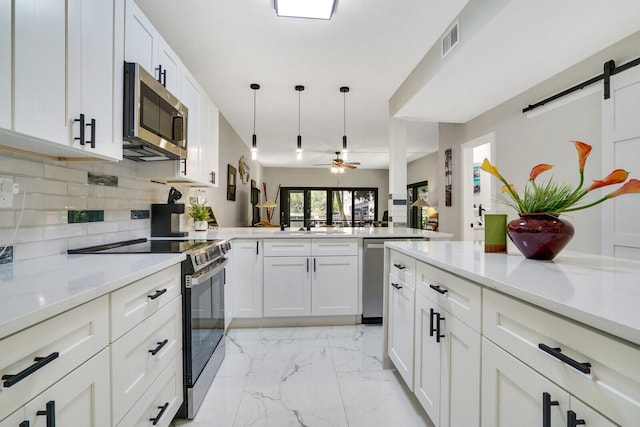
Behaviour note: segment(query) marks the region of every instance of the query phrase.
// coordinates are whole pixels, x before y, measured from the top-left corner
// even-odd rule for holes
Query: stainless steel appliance
[[[187,135],[188,109],[160,83],[137,63],[124,62],[124,134],[123,157],[137,161],[155,161],[187,158]]]
[[[389,238],[365,238],[363,241],[364,251],[363,274],[363,306],[362,323],[369,324],[381,324],[383,320],[384,253],[384,241],[400,240],[404,241],[413,240],[425,240],[427,239]]]
[[[83,253],[108,254],[127,253],[185,253],[187,257],[181,264],[182,280],[183,310],[183,358],[184,380],[184,402],[178,412],[177,417],[193,419],[198,410],[224,358],[225,353],[224,324],[225,315],[224,302],[225,267],[228,261],[226,255],[231,249],[231,243],[225,240],[196,241],[190,240],[156,240],[139,239],[67,251],[74,254]]]

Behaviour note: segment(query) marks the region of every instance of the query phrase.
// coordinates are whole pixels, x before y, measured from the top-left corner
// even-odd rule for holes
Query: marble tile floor
[[[226,357],[195,419],[191,421],[174,420],[172,427],[275,427],[296,426],[314,427],[319,426],[342,427],[415,427],[431,425],[417,401],[403,384],[399,375],[393,370],[382,370],[382,326],[353,325],[348,326],[279,328],[235,329],[228,333]]]

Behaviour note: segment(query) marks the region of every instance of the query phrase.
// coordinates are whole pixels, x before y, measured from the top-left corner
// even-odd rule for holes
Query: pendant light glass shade
[[[350,89],[346,86],[342,86],[344,87],[340,87],[340,91],[343,95],[343,126],[342,149],[342,157],[345,162],[348,158],[348,149],[346,131],[346,93],[348,93]]]
[[[300,94],[305,88],[301,85],[296,85],[294,90],[298,91],[298,131],[297,140],[296,157],[297,161],[302,159],[302,139],[300,129],[300,122],[301,102],[301,98]]]
[[[257,144],[257,137],[255,132],[256,114],[256,92],[260,89],[260,85],[256,83],[251,83],[250,88],[254,91],[253,114],[253,132],[252,139],[251,156],[252,160],[257,160],[257,155],[258,151]]]

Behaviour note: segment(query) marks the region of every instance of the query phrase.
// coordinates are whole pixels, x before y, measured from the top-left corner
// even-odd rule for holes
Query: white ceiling
[[[338,91],[342,85],[352,88],[346,96],[346,131],[349,141],[349,161],[359,161],[363,168],[388,168],[388,146],[389,100],[470,0],[338,0],[333,18],[329,21],[276,17],[272,0],[135,0],[198,80],[245,143],[250,146],[253,129],[253,92],[248,85],[258,82],[256,132],[258,138],[259,160],[265,167],[305,167],[328,162],[342,146],[343,124],[343,95]],[[640,1],[636,0],[490,0],[506,4],[474,39],[463,44],[464,28],[461,29],[461,47],[401,106],[396,117],[408,117],[408,162],[437,150],[437,121],[464,122],[620,39],[640,29]],[[304,153],[302,161],[295,160],[296,137],[298,133],[298,94],[293,88],[300,83],[307,88],[301,94],[301,131]]]

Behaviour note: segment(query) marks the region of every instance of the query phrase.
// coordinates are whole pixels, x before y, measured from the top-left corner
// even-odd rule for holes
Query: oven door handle
[[[186,276],[186,287],[190,288],[204,283],[224,269],[228,262],[228,259],[226,259],[214,268],[211,269],[195,275]]]

